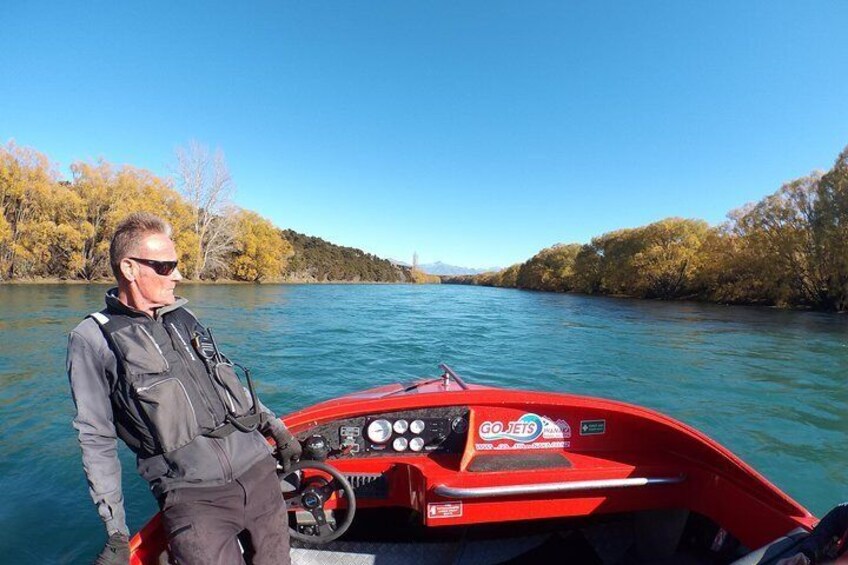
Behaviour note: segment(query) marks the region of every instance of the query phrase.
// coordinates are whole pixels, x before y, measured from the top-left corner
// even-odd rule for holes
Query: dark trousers
[[[270,457],[253,466],[239,478],[227,485],[211,487],[182,488],[167,492],[162,503],[163,524],[166,531],[172,563],[183,565],[231,565],[245,563],[244,559],[255,565],[277,565],[290,563],[288,520],[274,461]],[[246,540],[243,557],[237,536]]]

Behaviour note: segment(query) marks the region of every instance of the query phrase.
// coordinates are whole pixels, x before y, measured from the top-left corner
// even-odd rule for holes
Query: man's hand
[[[94,561],[94,565],[128,565],[130,556],[128,536],[122,532],[112,533],[103,549]]]
[[[288,471],[292,464],[300,459],[302,452],[302,448],[298,440],[282,425],[273,429],[271,434],[276,444],[276,448],[274,454],[284,471]]]

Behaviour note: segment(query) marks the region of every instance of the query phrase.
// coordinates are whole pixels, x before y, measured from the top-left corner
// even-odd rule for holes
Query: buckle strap
[[[218,438],[223,438],[228,436],[235,431],[244,431],[238,428],[252,428],[248,431],[253,431],[263,421],[263,416],[260,412],[256,414],[251,414],[237,418],[228,417],[228,422],[212,431],[204,434],[205,437]]]

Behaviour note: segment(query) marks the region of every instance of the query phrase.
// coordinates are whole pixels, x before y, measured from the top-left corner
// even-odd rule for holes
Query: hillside
[[[330,282],[334,281],[355,282],[411,282],[410,268],[393,265],[390,261],[365,252],[360,249],[336,245],[317,237],[305,235],[291,230],[280,230],[283,237],[292,245],[294,252],[290,258],[284,273],[284,279],[293,282]]]

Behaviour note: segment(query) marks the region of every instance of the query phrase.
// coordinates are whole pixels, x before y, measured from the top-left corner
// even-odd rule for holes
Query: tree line
[[[460,277],[444,277],[445,283],[474,284],[535,290],[664,299],[692,299],[723,303],[773,305],[835,311],[848,311],[848,151],[846,147],[827,173],[814,173],[787,183],[774,193],[757,202],[729,212],[727,222],[713,227],[698,219],[669,218],[641,227],[618,230],[600,235],[586,244],[560,244],[544,249],[528,260],[495,273]]]
[[[109,265],[109,243],[117,223],[132,212],[144,210],[157,214],[171,223],[182,275],[189,279],[214,279],[222,277],[255,282],[280,278],[292,248],[272,223],[253,212],[225,204],[223,196],[230,182],[221,154],[212,156],[202,147],[193,144],[181,156],[193,159],[193,163],[180,163],[176,184],[194,183],[195,192],[180,193],[170,180],[161,178],[148,171],[128,166],[117,167],[103,160],[96,163],[75,162],[71,166],[71,180],[61,179],[44,154],[10,143],[0,149],[0,281],[23,279],[103,280],[112,278]]]
[[[11,143],[0,147],[0,281],[49,279],[95,281],[112,279],[109,264],[109,244],[116,225],[130,213],[143,210],[157,214],[171,223],[181,273],[188,280],[210,280],[318,282],[340,281],[363,282],[434,282],[431,278],[357,249],[335,245],[318,238],[280,229],[256,213],[232,205],[234,185],[222,153],[193,142],[177,150],[172,178],[159,177],[148,171],[128,166],[115,166],[103,160],[94,163],[78,162],[71,164],[71,179],[62,179],[43,153]]]

